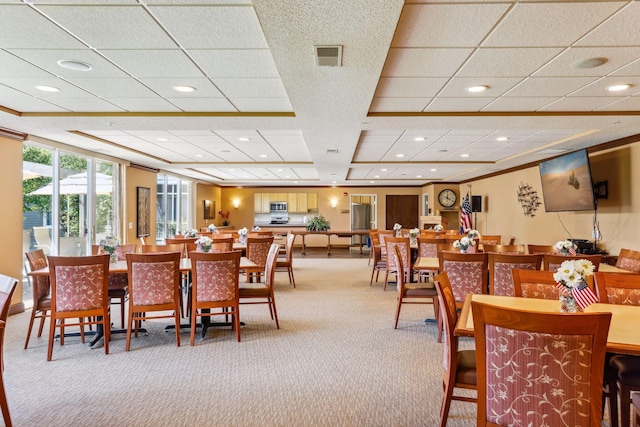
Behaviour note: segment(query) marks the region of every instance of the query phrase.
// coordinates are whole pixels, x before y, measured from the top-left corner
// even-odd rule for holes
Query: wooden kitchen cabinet
[[[263,193],[255,193],[254,196],[254,212],[257,213],[266,213],[263,209]]]
[[[297,198],[297,202],[298,212],[300,213],[304,213],[304,214],[308,213],[308,194],[306,193],[298,193],[296,194]]]
[[[318,208],[318,198],[317,193],[307,193],[307,206],[308,210],[314,209],[317,210]]]
[[[298,213],[300,212],[298,204],[297,193],[288,193],[287,195],[288,211],[290,213]]]

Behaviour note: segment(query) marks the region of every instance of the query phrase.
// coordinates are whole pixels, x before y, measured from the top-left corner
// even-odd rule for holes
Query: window
[[[191,208],[194,204],[192,202],[192,182],[187,180],[182,180],[176,177],[164,174],[158,174],[157,177],[156,242],[162,244],[166,238],[174,236],[177,232],[185,230],[192,224],[193,213]]]

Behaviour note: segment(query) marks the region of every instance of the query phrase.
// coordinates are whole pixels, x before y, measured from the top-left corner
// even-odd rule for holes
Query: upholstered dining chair
[[[233,250],[233,245],[234,241],[233,237],[229,236],[230,237],[217,237],[212,239],[212,243],[211,250],[213,252],[228,252]]]
[[[255,278],[256,282],[260,282],[261,277],[264,273],[268,254],[271,246],[273,244],[274,236],[264,236],[262,237],[247,237],[246,252],[246,257],[256,265],[255,267],[248,267],[243,269],[246,275],[246,282],[251,282]]]
[[[241,251],[231,251],[229,252],[192,252],[191,257],[192,266],[191,271],[192,282],[191,295],[191,328],[190,343],[192,347],[195,343],[196,323],[197,317],[220,315],[233,316],[233,327],[236,332],[238,342],[241,342],[240,314],[239,305],[239,266],[241,255]],[[210,312],[214,310],[221,309],[221,312]]]
[[[555,272],[559,268],[563,261],[568,260],[574,260],[585,259],[591,261],[594,266],[594,271],[598,271],[602,256],[600,255],[591,255],[579,254],[575,256],[568,255],[568,256],[563,255],[551,254],[544,254],[543,263],[543,269],[546,270]]]
[[[467,294],[488,294],[488,258],[486,253],[479,253],[469,254],[456,252],[442,251],[438,252],[440,272],[446,272],[450,281],[458,308],[461,308]]]
[[[378,230],[378,238],[381,250],[381,259],[385,261],[386,261],[387,256],[386,239],[388,237],[395,237],[395,232],[392,230]]]
[[[490,282],[489,293],[494,295],[515,296],[515,291],[512,270],[516,269],[523,270],[540,270],[542,262],[543,255],[539,254],[530,255],[497,253],[490,252],[488,255],[488,265]]]
[[[176,344],[180,347],[180,262],[181,252],[170,252],[166,253],[126,254],[128,277],[129,299],[126,341],[126,351],[130,350],[132,330],[138,337],[138,327],[139,321],[150,319],[173,318],[175,322]],[[162,313],[167,311],[171,314]]]
[[[274,276],[278,253],[279,253],[280,245],[272,243],[267,254],[267,258],[265,262],[264,273],[265,280],[264,284],[260,283],[242,283],[239,287],[239,292],[240,304],[268,304],[271,318],[275,320],[276,328],[279,329],[279,322],[277,314],[274,290]]]
[[[182,257],[184,258],[188,257],[188,249],[186,244],[188,243],[195,244],[197,238],[191,238],[181,237],[179,238],[166,238],[165,240],[165,244],[168,245],[181,245],[183,249],[183,253]]]
[[[377,235],[378,230],[376,229],[371,229],[368,231],[369,237],[370,249],[369,253],[368,266],[371,265],[371,260],[372,262],[374,250],[373,249],[375,244],[379,244],[379,241]],[[375,243],[374,240],[374,235],[375,237]]]
[[[478,240],[479,246],[479,250],[482,251],[487,252],[487,250],[485,250],[483,245],[500,245],[501,243],[501,235],[481,235],[479,239]]]
[[[513,279],[515,296],[527,298],[549,299],[558,300],[559,296],[559,292],[556,286],[556,282],[553,276],[554,272],[543,270],[521,270],[515,269],[511,271]]]
[[[601,397],[605,347],[612,313],[582,313],[578,315],[562,313],[544,313],[512,309],[472,302],[472,309],[476,350],[477,385],[478,395],[477,426],[526,426],[530,425],[600,427],[602,418]]]
[[[163,253],[178,252],[182,258],[184,255],[184,242],[179,244],[164,244],[166,245],[149,244],[141,246],[141,253],[144,254],[159,253]]]
[[[492,253],[514,254],[525,254],[527,248],[523,245],[511,245],[489,244],[485,244],[482,246],[483,252]]]
[[[432,282],[406,283],[405,279],[406,275],[402,274],[396,274],[396,282],[398,293],[394,329],[397,329],[401,310],[403,304],[433,304],[435,317],[437,323],[439,318],[438,313],[437,294]],[[397,271],[404,271],[404,258],[401,244],[388,247],[388,260],[398,267]]]
[[[437,258],[438,246],[439,244],[446,243],[446,239],[436,238],[423,237],[419,236],[417,240],[418,246],[418,257]],[[420,271],[420,278],[429,280],[438,273],[438,268],[430,270],[424,270]]]
[[[377,230],[376,232],[370,234],[372,242],[371,252],[373,253],[373,264],[370,282],[370,286],[372,286],[375,274],[375,281],[378,281],[380,271],[386,271],[386,256],[383,259],[382,252],[382,247]],[[386,249],[386,247],[384,251],[386,255]]]
[[[85,324],[103,325],[105,355],[109,353],[110,327],[110,300],[108,296],[109,254],[102,255],[73,257],[61,256],[49,256],[48,260],[50,271],[51,293],[51,313],[47,361],[51,361],[56,327],[60,328],[60,345],[64,345],[64,328],[72,326],[79,326],[82,342],[84,342],[84,328]],[[69,318],[79,318],[79,323],[64,323]]]
[[[285,252],[285,258],[278,258],[276,264],[276,272],[281,271],[287,272],[288,274],[290,284],[292,284],[294,288],[296,287],[293,269],[293,247],[295,238],[295,234],[289,232],[286,237]]]
[[[29,341],[35,319],[40,319],[37,337],[41,337],[45,319],[49,317],[51,306],[50,283],[49,276],[27,276],[32,288],[33,300],[33,306],[31,314],[24,349],[28,348]],[[47,267],[48,263],[45,253],[42,248],[26,253],[26,257],[29,271],[38,270],[42,268]]]
[[[411,253],[410,238],[406,237],[386,237],[385,241],[387,257],[386,265],[385,282],[383,290],[386,291],[387,286],[390,274],[398,275],[403,274],[406,282],[412,282],[413,266],[411,260]],[[395,246],[399,246],[402,257],[402,268],[397,262],[397,257],[391,257],[390,254]]]
[[[444,360],[443,393],[440,415],[440,427],[446,427],[451,401],[453,400],[477,403],[477,398],[454,394],[456,388],[460,389],[477,390],[476,355],[474,350],[458,350],[458,337],[453,334],[458,318],[458,313],[454,294],[446,272],[442,272],[434,278],[435,287],[438,297],[438,303],[444,330]]]
[[[620,249],[620,251],[616,263],[616,267],[631,271],[633,272],[640,273],[640,251],[638,251],[627,249]]]
[[[12,423],[9,410],[3,375],[4,367],[4,338],[7,318],[11,304],[11,300],[18,283],[18,279],[6,275],[0,274],[0,407],[6,427],[12,426]]]
[[[529,254],[544,254],[546,253],[553,254],[557,253],[553,245],[544,245],[528,244],[527,246],[527,250]]]
[[[617,400],[618,394],[620,399],[620,426],[630,426],[631,391],[640,391],[640,356],[610,354],[609,364],[605,366],[605,379],[609,383],[605,385],[604,394],[609,400],[611,427],[617,427]],[[596,272],[594,275],[600,303],[640,306],[640,274],[622,273],[612,273]]]

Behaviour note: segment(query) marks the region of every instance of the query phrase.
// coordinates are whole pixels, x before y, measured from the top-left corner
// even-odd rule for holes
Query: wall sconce
[[[234,209],[235,207],[236,209],[239,207],[240,201],[238,199],[234,199],[233,202]]]
[[[335,199],[331,199],[331,207],[335,209],[337,206],[337,199],[333,198]]]

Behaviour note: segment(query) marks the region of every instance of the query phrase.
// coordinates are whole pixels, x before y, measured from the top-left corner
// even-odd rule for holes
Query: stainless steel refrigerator
[[[351,215],[351,225],[353,231],[363,230],[367,230],[371,229],[371,204],[352,204]],[[361,237],[364,244],[366,241],[367,237],[363,236],[352,236],[352,244],[358,244]]]

